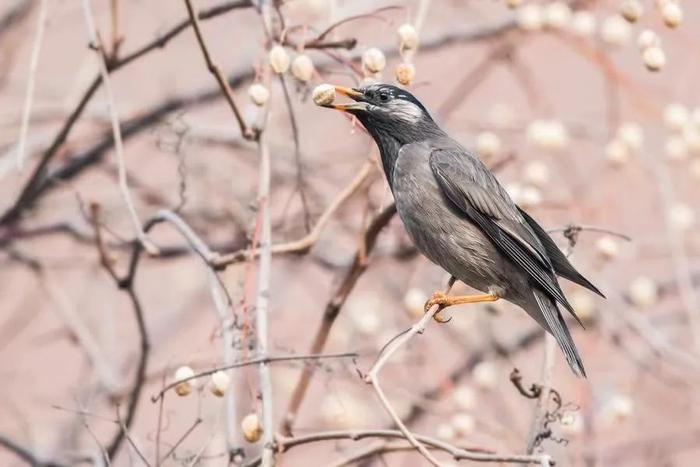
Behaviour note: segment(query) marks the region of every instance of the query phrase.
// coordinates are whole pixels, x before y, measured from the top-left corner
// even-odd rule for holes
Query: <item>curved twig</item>
[[[348,431],[327,431],[291,437],[278,436],[276,440],[278,450],[283,453],[297,446],[323,441],[336,440],[349,440],[356,441],[368,438],[399,439],[405,439],[404,434],[398,430],[350,430]],[[479,462],[534,464],[542,464],[543,459],[549,459],[549,455],[543,454],[534,455],[500,454],[493,454],[469,451],[434,438],[422,435],[415,435],[416,439],[428,446],[446,452],[455,460],[469,460]],[[245,467],[254,467],[260,465],[260,458],[256,458],[245,464]]]

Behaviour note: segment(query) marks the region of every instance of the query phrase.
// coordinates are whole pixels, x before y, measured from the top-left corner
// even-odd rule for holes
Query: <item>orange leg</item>
[[[441,323],[449,322],[439,314],[441,310],[450,306],[471,303],[494,302],[500,298],[496,295],[491,293],[471,295],[453,296],[449,296],[442,292],[437,291],[432,294],[431,299],[427,301],[424,307],[426,313],[433,305],[437,305],[441,308],[434,316],[435,320]]]

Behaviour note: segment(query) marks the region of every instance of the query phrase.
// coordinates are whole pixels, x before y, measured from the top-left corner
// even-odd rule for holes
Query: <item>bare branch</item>
[[[540,379],[541,383],[533,417],[528,438],[526,450],[527,454],[532,454],[537,444],[541,439],[540,434],[543,427],[548,408],[547,407],[549,400],[553,366],[554,364],[554,355],[556,347],[556,342],[554,338],[551,334],[546,334],[545,338],[544,355]]]
[[[259,136],[260,161],[258,191],[258,207],[260,216],[259,223],[260,228],[259,251],[256,297],[255,301],[256,333],[256,349],[259,356],[264,359],[268,354],[268,320],[270,293],[271,269],[271,223],[269,202],[270,198],[270,155],[267,134],[263,131]],[[274,465],[274,447],[272,383],[268,363],[262,360],[258,367],[260,393],[262,406],[263,443],[262,466],[267,467]]]
[[[43,461],[38,458],[28,449],[18,444],[6,436],[0,435],[0,446],[2,446],[33,467],[64,467],[64,465],[53,461]]]
[[[301,239],[285,243],[273,245],[271,247],[271,254],[305,253],[317,242],[329,221],[338,209],[358,190],[373,171],[374,164],[368,161],[362,167],[358,173],[351,181],[335,198],[321,215],[314,226],[308,234]],[[259,253],[258,249],[248,248],[231,253],[224,254],[217,258],[213,259],[212,263],[215,268],[221,268],[235,263],[244,261],[250,257],[256,258]]]
[[[141,226],[141,222],[138,217],[128,185],[127,180],[126,167],[119,118],[107,67],[107,62],[102,44],[95,26],[90,0],[82,1],[88,31],[88,35],[97,55],[101,78],[104,87],[111,120],[117,163],[119,171],[119,188],[128,211],[137,237],[149,254],[157,254],[157,248],[147,237]]]
[[[328,359],[347,358],[355,358],[359,355],[354,352],[346,352],[348,353],[326,354],[308,354],[302,355],[272,356],[255,358],[245,361],[217,367],[209,370],[198,373],[190,377],[168,384],[157,394],[151,397],[151,401],[154,403],[161,399],[165,393],[174,388],[181,383],[190,381],[209,376],[219,371],[223,371],[250,366],[258,365],[262,363],[268,364],[278,362],[289,362],[312,361]]]
[[[16,165],[18,170],[23,169],[26,146],[26,142],[29,126],[34,94],[35,83],[40,53],[42,47],[47,16],[47,0],[41,0],[39,4],[39,13],[37,21],[37,28],[30,59],[29,72],[25,97],[24,109],[22,115],[19,137],[16,153]]]
[[[98,204],[92,204],[91,209],[91,221],[95,231],[96,245],[102,266],[106,269],[119,288],[125,290],[131,303],[139,335],[139,351],[136,371],[128,398],[126,416],[122,422],[118,409],[120,428],[116,432],[107,448],[108,458],[113,460],[120,448],[134,420],[140,396],[146,380],[147,365],[151,347],[147,329],[145,323],[144,312],[140,301],[133,287],[133,274],[126,286],[120,279],[111,262],[102,238],[100,227],[100,212]]]
[[[411,445],[415,447],[430,463],[436,466],[442,465],[432,455],[421,442],[417,440],[394,410],[379,383],[379,373],[392,355],[409,341],[413,337],[417,334],[422,334],[427,324],[441,311],[442,307],[438,306],[434,306],[416,323],[409,329],[398,335],[388,342],[373,365],[365,376],[364,381],[372,386],[384,407]],[[449,293],[456,279],[451,278],[444,294]]]
[[[184,0],[186,5],[191,22],[200,48],[209,71],[215,78],[229,106],[232,111],[239,126],[242,135],[247,139],[252,140],[258,137],[255,131],[246,124],[238,108],[235,103],[232,90],[227,80],[216,63],[214,62],[204,39],[199,21],[199,17],[195,10],[191,0]]]
[[[276,441],[280,452],[284,452],[294,447],[311,443],[333,440],[349,440],[356,441],[368,438],[397,439],[405,439],[404,434],[398,430],[350,430],[348,431],[329,431],[291,437],[278,436]],[[547,455],[524,455],[490,454],[479,452],[471,452],[454,446],[434,438],[421,435],[415,435],[416,440],[432,448],[443,451],[448,454],[455,460],[469,460],[479,462],[534,464],[542,464],[543,459],[549,459]],[[260,459],[258,458],[246,464],[245,467],[254,467],[260,465]]]
[[[379,233],[389,222],[396,212],[396,206],[392,203],[374,217],[365,231],[358,247],[352,264],[348,270],[331,298],[326,304],[322,320],[316,333],[309,352],[313,354],[320,353],[324,348],[331,329],[342,307],[353,288],[366,269],[368,264],[366,259],[374,247]],[[290,434],[296,417],[314,373],[315,369],[311,367],[304,367],[294,389],[282,421],[281,429],[284,434]]]

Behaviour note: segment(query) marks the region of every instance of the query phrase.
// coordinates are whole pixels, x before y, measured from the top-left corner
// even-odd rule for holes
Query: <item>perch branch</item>
[[[411,445],[415,447],[430,463],[436,466],[442,465],[432,455],[421,442],[418,441],[406,426],[390,404],[379,383],[379,373],[392,355],[408,342],[412,338],[417,334],[422,334],[430,321],[441,311],[442,307],[438,306],[433,306],[420,320],[407,330],[390,340],[382,350],[379,356],[368,372],[364,377],[364,381],[372,386],[384,407]],[[451,278],[445,291],[445,295],[449,293],[456,279]]]

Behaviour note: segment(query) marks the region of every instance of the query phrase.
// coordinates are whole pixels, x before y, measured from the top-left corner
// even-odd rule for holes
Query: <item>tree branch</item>
[[[335,198],[321,215],[314,226],[309,233],[300,239],[289,242],[273,245],[271,247],[271,254],[306,253],[318,240],[332,216],[362,185],[367,179],[373,170],[374,164],[369,161],[365,163],[357,174],[351,181]],[[256,258],[259,253],[257,249],[253,248],[246,248],[231,253],[223,254],[217,258],[213,259],[212,264],[215,268],[224,268],[229,265],[244,261],[249,258]]]
[[[232,90],[227,80],[216,63],[212,59],[211,54],[207,46],[202,33],[198,15],[195,10],[191,0],[184,0],[198,43],[209,71],[215,78],[223,95],[235,117],[243,137],[249,140],[253,140],[258,137],[257,133],[246,124],[238,108],[235,103]]]
[[[374,247],[379,233],[389,222],[396,212],[396,206],[392,203],[374,217],[365,231],[360,241],[352,264],[345,274],[331,299],[327,302],[321,322],[310,348],[309,353],[315,354],[321,352],[325,345],[332,327],[342,307],[353,288],[366,269],[368,264],[366,259]],[[311,367],[304,367],[294,389],[282,421],[281,429],[284,434],[291,434],[294,422],[315,370]]]
[[[349,440],[356,441],[368,438],[395,439],[405,439],[404,434],[398,430],[351,430],[347,431],[330,431],[314,433],[293,437],[278,436],[276,440],[278,451],[284,452],[297,446],[323,441],[338,440]],[[541,464],[543,459],[550,457],[545,455],[523,455],[491,454],[479,452],[473,452],[459,448],[437,439],[421,435],[415,435],[416,439],[427,446],[443,451],[448,454],[455,460],[469,460],[479,462],[534,464]],[[255,458],[244,467],[254,467],[260,465],[260,458]]]

